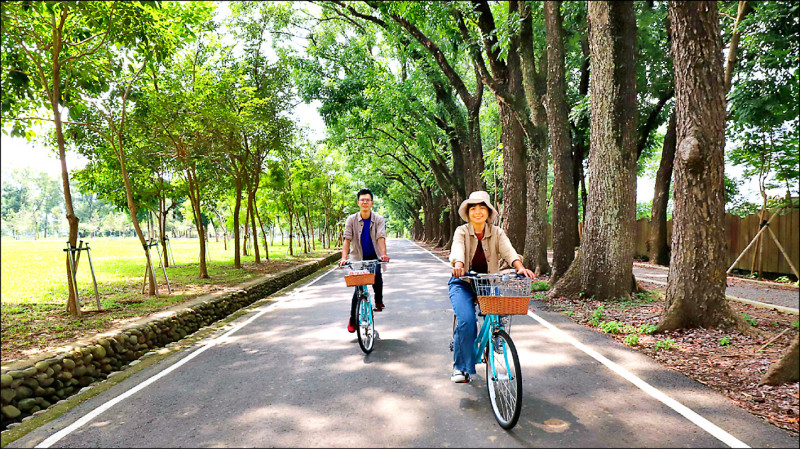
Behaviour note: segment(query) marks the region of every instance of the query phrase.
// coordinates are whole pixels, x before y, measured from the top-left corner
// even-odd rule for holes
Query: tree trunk
[[[249,214],[249,210],[246,205],[246,210],[244,222],[243,227],[243,256],[249,256],[250,252],[248,251],[249,245],[249,220],[250,218]]]
[[[595,1],[589,3],[591,75],[591,122],[590,163],[588,184],[588,201],[580,250],[581,254],[551,291],[551,295],[573,297],[580,294],[601,299],[627,297],[633,289],[633,239],[635,216],[636,176],[636,137],[637,129],[635,52],[636,26],[632,2]],[[570,278],[578,275],[579,281]]]
[[[261,229],[264,242],[264,260],[268,262],[269,260],[269,251],[267,233],[263,223],[258,212],[257,208],[257,204],[258,203],[254,202],[254,211],[255,215],[258,220]]]
[[[288,252],[290,256],[294,255],[293,250],[293,225],[292,221],[293,219],[293,215],[290,210],[288,214],[289,224],[289,237]]]
[[[303,240],[303,253],[309,253],[309,247],[307,239],[307,236],[300,220],[301,216],[301,212],[296,210],[294,216],[295,216],[297,228],[299,233]],[[299,241],[298,244],[299,246]]]
[[[724,77],[724,87],[725,95],[730,90],[733,72],[737,58],[736,56],[740,38],[740,34],[738,30],[738,25],[748,13],[752,11],[752,8],[748,2],[739,0],[737,16],[734,26],[730,42]]]
[[[483,88],[479,80],[474,101],[467,105],[468,137],[468,146],[467,151],[469,159],[465,170],[469,176],[466,177],[464,187],[465,199],[472,191],[485,190],[485,184],[482,177],[484,169],[484,164],[480,126],[480,120],[479,118]]]
[[[797,382],[800,378],[800,357],[799,340],[797,335],[792,344],[786,351],[778,361],[771,365],[768,371],[763,377],[760,382],[761,385],[778,385],[789,382]]]
[[[573,260],[577,241],[577,200],[569,126],[568,111],[566,99],[564,36],[560,11],[561,1],[545,1],[544,7],[547,41],[548,72],[547,77],[547,110],[554,179],[552,189],[553,262],[550,283],[554,284],[567,270]]]
[[[137,217],[137,208],[134,202],[131,183],[129,177],[125,164],[125,160],[122,148],[120,147],[117,154],[120,164],[121,171],[126,192],[127,203],[135,231],[144,249],[146,260],[146,271],[148,279],[148,295],[158,295],[157,291],[151,258],[146,246],[147,242],[141,229],[139,221]]]
[[[65,143],[59,107],[60,91],[60,65],[56,62],[53,67],[54,73],[53,93],[51,100],[51,106],[53,111],[59,157],[61,165],[62,183],[65,201],[66,217],[69,224],[69,234],[68,241],[71,248],[77,246],[78,228],[79,220],[74,212],[65,155]],[[72,270],[68,257],[72,257],[75,263],[75,257],[71,252],[67,252],[65,263],[68,280],[68,287],[67,310],[73,316],[79,317],[83,314],[77,301],[77,286],[73,284],[73,279],[70,274]],[[58,55],[61,47],[60,40],[55,40],[54,45],[54,61],[58,61]]]
[[[729,327],[742,325],[742,320],[734,314],[725,298],[726,280],[726,247],[724,229],[724,175],[725,103],[717,3],[712,1],[671,2],[669,6],[672,45],[671,50],[674,63],[676,100],[675,106],[677,146],[674,165],[674,198],[672,250],[666,295],[666,305],[659,324],[660,331],[692,327]]]
[[[502,132],[501,139],[503,146],[503,214],[504,220],[502,226],[514,248],[519,249],[525,248],[525,237],[527,222],[527,175],[526,171],[527,161],[523,129],[506,104],[499,103]]]
[[[248,212],[250,219],[250,223],[252,230],[251,236],[254,250],[255,262],[253,262],[257,264],[261,263],[260,252],[257,242],[257,230],[254,210],[255,194],[255,190],[248,189]]]
[[[166,208],[166,197],[163,191],[159,194],[159,204],[157,217],[159,230],[159,242],[162,247],[162,253],[164,257],[163,264],[165,268],[169,268],[169,258],[166,241],[166,219],[168,212]],[[163,186],[163,179],[162,184]]]
[[[199,264],[199,278],[204,279],[210,278],[207,270],[206,255],[206,241],[205,230],[202,222],[201,199],[201,194],[200,187],[198,183],[194,166],[187,168],[187,175],[189,190],[189,198],[193,210],[195,225],[198,235],[200,245]]]
[[[667,208],[675,154],[676,142],[676,116],[674,110],[669,121],[666,135],[664,139],[661,159],[655,182],[655,192],[652,206],[650,226],[649,247],[649,262],[664,266],[669,265],[669,251],[667,243]]]
[[[526,203],[528,219],[524,249],[524,257],[523,264],[534,271],[537,276],[551,272],[547,256],[547,242],[546,235],[547,213],[547,166],[546,143],[546,131],[543,127],[537,126],[533,139],[529,143],[530,154],[528,162]],[[539,113],[543,120],[544,111]]]
[[[239,214],[240,214],[242,194],[242,183],[240,178],[236,176],[235,183],[235,201],[233,215],[234,243],[234,267],[238,269],[242,268],[241,261],[241,248]]]
[[[521,25],[518,38],[513,38],[508,60],[509,82],[507,92],[517,98],[514,114],[527,137],[528,161],[527,168],[526,215],[527,223],[525,227],[523,264],[531,268],[538,275],[551,272],[547,256],[547,240],[546,235],[547,213],[547,119],[543,101],[546,90],[545,79],[543,75],[547,59],[539,57],[540,70],[536,71],[536,62],[534,57],[532,23],[530,6],[525,2],[509,1],[509,11],[516,11],[520,13]],[[515,74],[520,74],[520,79],[518,84]],[[516,39],[519,45],[512,45]],[[523,119],[526,115],[530,116],[528,120]]]

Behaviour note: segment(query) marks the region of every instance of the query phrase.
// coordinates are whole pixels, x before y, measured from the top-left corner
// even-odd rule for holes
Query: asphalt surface
[[[529,316],[515,316],[510,330],[521,359],[524,397],[520,423],[510,432],[496,425],[488,399],[483,365],[477,366],[478,374],[470,384],[451,384],[452,356],[448,349],[453,314],[447,296],[448,267],[439,259],[406,239],[391,239],[388,247],[392,260],[384,276],[386,309],[375,317],[380,337],[372,354],[364,356],[354,335],[346,331],[351,290],[345,286],[341,272],[331,271],[302,287],[298,294],[278,298],[281,302],[237,319],[243,326],[214,345],[205,340],[137,373],[9,445],[13,447],[33,447],[116,398],[125,398],[53,442],[52,447],[529,447],[727,447],[742,444],[757,447],[798,447],[798,439],[735,406],[730,400],[604,335],[577,325],[561,314],[544,312],[534,302]],[[133,394],[123,395],[170,368],[174,369]]]
[[[743,299],[790,308],[797,311],[800,306],[800,295],[798,288],[786,285],[775,284],[771,285],[765,282],[753,282],[733,277],[728,277],[726,295]],[[635,263],[634,268],[634,274],[637,279],[662,284],[665,290],[669,270],[665,267],[656,267],[647,264]]]

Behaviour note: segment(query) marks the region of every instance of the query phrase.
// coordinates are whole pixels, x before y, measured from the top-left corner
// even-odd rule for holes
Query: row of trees
[[[447,246],[459,219],[456,206],[473,190],[487,189],[501,209],[501,223],[528,266],[551,276],[556,294],[610,298],[628,295],[634,288],[632,247],[627,239],[636,213],[636,177],[645,167],[659,165],[652,211],[651,259],[671,264],[671,304],[690,296],[696,307],[670,307],[661,327],[734,323],[720,296],[721,230],[717,221],[724,211],[724,141],[735,142],[728,159],[754,167],[760,163],[780,182],[797,179],[797,110],[783,104],[797,104],[797,26],[797,8],[791,3],[704,3],[626,2],[471,2],[317,2],[313,4],[231,3],[227,28],[239,46],[224,45],[217,36],[225,34],[210,20],[213,4],[128,2],[53,3],[4,2],[3,7],[3,125],[21,136],[37,119],[55,122],[53,146],[59,149],[70,240],[74,242],[78,227],[63,155],[69,145],[90,159],[89,167],[73,175],[79,188],[127,210],[143,246],[147,243],[136,216],[139,209],[153,210],[162,236],[169,209],[187,199],[200,236],[207,221],[232,216],[237,255],[241,237],[264,242],[264,229],[279,217],[308,244],[316,234],[330,244],[347,209],[350,185],[362,180],[385,200],[391,231],[409,230],[416,237]],[[315,146],[303,139],[287,115],[297,98],[319,101],[329,137]],[[667,259],[666,209],[672,190],[675,222],[671,261]],[[544,228],[548,218],[554,223],[553,264],[547,262]],[[199,276],[208,276],[201,239]],[[678,67],[679,56],[689,52],[693,58]],[[686,254],[707,254],[711,264]],[[275,57],[266,57],[269,40]]]
[[[180,212],[191,217],[199,237],[199,277],[208,278],[205,248],[207,225],[233,230],[236,268],[241,267],[240,254],[250,240],[257,264],[262,261],[261,246],[267,249],[267,232],[276,225],[288,230],[290,253],[294,243],[308,253],[320,238],[325,246],[335,244],[351,180],[342,172],[342,159],[323,145],[311,144],[290,115],[296,102],[282,55],[270,60],[266,57],[271,32],[284,28],[291,18],[288,6],[255,2],[230,4],[231,15],[223,26],[212,19],[215,5],[203,2],[175,3],[132,2],[4,2],[2,8],[2,114],[4,132],[31,136],[33,126],[51,120],[55,130],[47,139],[61,159],[63,204],[69,226],[69,243],[75,246],[82,218],[73,198],[75,189],[127,212],[143,248],[149,280],[149,294],[157,294],[150,256],[147,226],[152,218],[161,244],[166,250],[167,217],[183,204],[190,204]],[[64,155],[68,148],[79,152],[90,161],[85,168],[69,173]],[[80,314],[70,276],[69,310],[74,314]],[[233,35],[234,44],[222,43],[220,36]]]
[[[740,325],[725,303],[722,219],[725,207],[724,147],[728,135],[730,162],[773,168],[772,179],[796,190],[797,171],[797,122],[798,9],[790,2],[710,2],[471,2],[318,2],[321,18],[311,21],[306,51],[294,53],[294,72],[305,100],[320,100],[330,142],[351,155],[351,170],[371,179],[370,186],[389,199],[392,217],[403,220],[414,236],[446,247],[459,221],[456,206],[473,190],[486,189],[501,206],[502,224],[516,248],[524,248],[525,264],[540,273],[551,273],[554,295],[621,298],[637,288],[632,274],[633,248],[630,237],[636,213],[636,177],[646,166],[658,166],[652,212],[651,260],[670,265],[669,308],[662,317],[661,328]],[[544,227],[550,210],[553,227],[553,264],[547,263]],[[672,195],[674,228],[671,260],[666,239],[667,206]],[[583,235],[578,234],[578,219],[583,219]],[[736,183],[727,180],[729,194]]]

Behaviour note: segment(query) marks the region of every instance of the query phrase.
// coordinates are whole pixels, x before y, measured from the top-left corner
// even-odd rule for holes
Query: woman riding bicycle
[[[488,193],[484,191],[474,191],[459,207],[459,216],[468,223],[458,227],[454,234],[449,259],[453,269],[448,285],[449,295],[457,321],[454,339],[454,362],[451,380],[456,383],[469,383],[470,376],[475,374],[475,357],[473,345],[477,334],[477,319],[474,306],[476,294],[471,284],[460,279],[468,270],[480,273],[498,273],[502,261],[514,267],[518,273],[533,279],[535,274],[523,266],[520,256],[516,253],[504,231],[499,227],[492,224],[498,215],[491,203]]]

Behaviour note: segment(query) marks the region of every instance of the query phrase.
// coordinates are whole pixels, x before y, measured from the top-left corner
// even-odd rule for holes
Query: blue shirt
[[[360,241],[362,249],[363,259],[366,260],[370,260],[377,259],[377,255],[370,235],[371,215],[370,218],[363,220],[363,229],[360,237]]]

